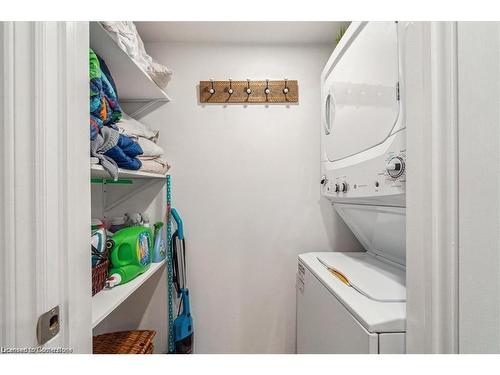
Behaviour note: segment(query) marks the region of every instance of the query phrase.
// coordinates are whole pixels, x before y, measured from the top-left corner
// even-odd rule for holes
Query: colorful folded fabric
[[[90,96],[90,138],[92,141],[103,126],[111,126],[121,119],[122,115],[122,111],[118,101],[118,97],[114,86],[114,82],[104,62],[98,58],[92,49],[89,49],[89,62]],[[108,76],[102,69],[103,66],[108,74]]]

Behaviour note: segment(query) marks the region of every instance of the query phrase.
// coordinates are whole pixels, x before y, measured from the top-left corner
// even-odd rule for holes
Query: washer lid
[[[376,256],[367,256],[368,254],[360,257],[349,253],[342,253],[343,256],[332,257],[327,255],[318,255],[317,260],[335,277],[345,284],[371,300],[379,302],[406,302],[405,272],[379,260]]]
[[[321,252],[301,254],[299,259],[357,319],[369,332],[406,332],[406,280],[405,269],[380,260],[377,256],[364,252]],[[341,274],[336,274],[329,269],[333,269]],[[307,284],[304,289],[307,291]]]
[[[369,205],[337,203],[333,206],[356,237],[367,251],[381,257],[404,266],[406,262],[406,209],[402,207],[392,207]]]

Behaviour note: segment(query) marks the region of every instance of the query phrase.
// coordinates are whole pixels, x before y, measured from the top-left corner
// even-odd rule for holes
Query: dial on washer
[[[388,172],[389,176],[393,178],[397,178],[401,176],[404,172],[405,168],[405,164],[404,160],[400,157],[392,157],[394,158],[390,159],[386,167],[386,171]]]

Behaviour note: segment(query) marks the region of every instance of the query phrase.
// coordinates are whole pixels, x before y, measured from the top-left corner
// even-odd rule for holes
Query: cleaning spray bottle
[[[168,244],[167,243],[166,232],[166,228],[163,222],[160,221],[154,224],[154,240],[155,242],[152,263],[158,263],[162,261],[166,258],[166,253]]]

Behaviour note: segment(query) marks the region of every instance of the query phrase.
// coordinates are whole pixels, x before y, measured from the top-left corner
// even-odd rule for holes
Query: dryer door
[[[323,124],[322,159],[332,161],[340,160],[368,149],[383,142],[391,133],[397,121],[400,109],[398,94],[399,67],[398,58],[397,22],[370,22],[351,26],[351,31],[343,37],[348,38],[339,51],[335,50],[323,74],[322,101],[323,109],[322,118]]]

